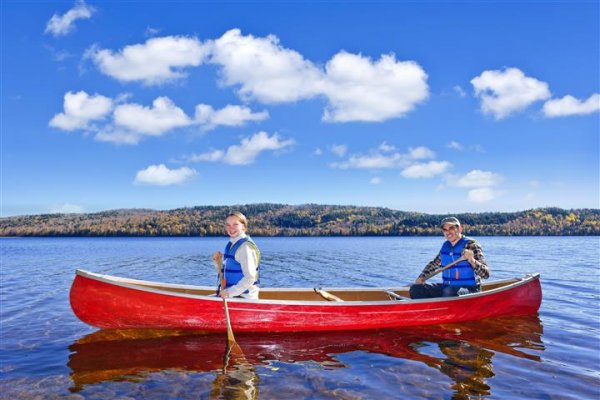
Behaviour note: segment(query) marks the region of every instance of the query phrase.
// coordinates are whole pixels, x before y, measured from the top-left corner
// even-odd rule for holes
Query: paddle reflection
[[[213,399],[254,399],[258,397],[260,382],[259,371],[273,361],[289,363],[310,361],[319,363],[328,369],[346,367],[338,359],[338,355],[356,351],[387,355],[396,358],[421,362],[449,377],[452,381],[453,397],[458,399],[492,394],[486,380],[494,375],[492,361],[494,354],[501,353],[540,362],[539,354],[544,348],[541,338],[543,329],[537,316],[492,319],[485,321],[362,332],[349,332],[278,334],[237,334],[237,341],[243,350],[244,359],[224,355],[227,343],[223,334],[203,334],[181,331],[126,330],[116,331],[98,331],[81,338],[71,345],[68,366],[71,370],[72,391],[79,391],[87,385],[116,380],[133,381],[143,379],[148,373],[165,370],[178,370],[194,372],[210,372],[216,374],[210,392]]]

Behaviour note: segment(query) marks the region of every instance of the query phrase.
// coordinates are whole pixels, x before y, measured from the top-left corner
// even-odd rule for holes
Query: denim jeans
[[[441,283],[436,283],[434,284],[415,284],[411,286],[409,291],[411,299],[418,299],[438,297],[449,297],[458,296],[458,291],[463,288],[468,290],[471,293],[475,293],[480,291],[480,285],[468,286],[457,286],[445,285]]]

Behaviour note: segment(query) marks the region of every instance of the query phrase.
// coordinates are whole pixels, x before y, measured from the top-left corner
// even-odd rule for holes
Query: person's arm
[[[481,245],[475,241],[470,241],[465,247],[463,254],[472,267],[476,275],[484,279],[489,278],[489,268],[485,259]]]
[[[427,264],[419,276],[416,280],[415,283],[419,284],[423,284],[434,272],[440,268],[441,264],[441,258],[439,252],[438,255],[431,261]]]
[[[253,285],[257,278],[257,259],[256,252],[246,242],[240,246],[235,255],[235,260],[240,263],[243,274],[243,278],[236,284],[228,288],[227,291],[228,297],[232,297],[239,296]]]

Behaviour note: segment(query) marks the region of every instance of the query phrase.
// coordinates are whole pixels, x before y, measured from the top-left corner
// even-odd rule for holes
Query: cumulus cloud
[[[66,35],[74,29],[76,20],[81,19],[89,19],[95,11],[94,7],[88,5],[82,0],[76,2],[74,7],[62,15],[54,14],[47,23],[45,33],[49,33],[56,37]]]
[[[91,96],[84,91],[80,91],[76,93],[68,91],[64,96],[63,112],[55,115],[48,124],[53,127],[68,131],[81,130],[85,130],[90,128],[90,122],[100,120],[106,117],[111,111],[113,107],[113,102],[110,98],[96,94]]]
[[[472,170],[465,175],[459,178],[456,182],[456,186],[461,187],[489,187],[498,185],[503,179],[501,175],[488,171],[476,170]]]
[[[118,96],[115,100],[99,95],[90,95],[83,91],[75,93],[67,92],[64,97],[64,111],[54,116],[48,124],[53,127],[68,131],[81,130],[90,130],[96,132],[95,138],[100,141],[110,142],[118,144],[137,144],[145,136],[161,136],[175,129],[193,126],[198,126],[205,130],[212,129],[218,126],[228,126],[232,127],[244,125],[247,121],[260,121],[270,117],[266,111],[254,113],[250,108],[234,105],[228,105],[218,111],[207,105],[203,104],[197,105],[194,118],[190,117],[168,97],[157,97],[149,107],[134,103],[126,103],[128,96]],[[106,118],[112,111],[112,117],[111,121],[100,121]]]
[[[138,81],[148,85],[162,84],[184,78],[187,74],[182,70],[187,67],[197,67],[208,57],[209,48],[196,38],[179,36],[168,36],[148,39],[144,44],[131,45],[124,48],[119,52],[98,48],[94,45],[86,51],[85,57],[90,59],[94,62],[101,72],[122,82]]]
[[[240,29],[232,29],[216,39],[202,42],[195,38],[173,36],[149,39],[146,43],[128,46],[118,52],[92,47],[86,53],[86,57],[92,60],[103,73],[122,81],[139,81],[149,85],[169,82],[186,76],[182,69],[208,63],[216,65],[219,70],[221,86],[236,86],[238,95],[245,101],[255,100],[264,104],[279,104],[309,99],[322,98],[327,102],[322,118],[326,122],[368,121],[377,122],[404,116],[429,97],[427,75],[420,65],[413,61],[398,61],[393,54],[384,54],[377,60],[343,51],[338,52],[323,66],[314,63],[295,50],[285,48],[276,36],[256,37],[252,35],[242,35]]]
[[[401,175],[406,178],[416,179],[419,178],[431,178],[438,175],[444,173],[447,169],[451,167],[450,163],[446,161],[432,161],[425,163],[417,163],[413,164],[406,168],[402,170]]]
[[[491,70],[485,71],[480,75],[472,79],[471,83],[474,87],[476,96],[481,99],[481,109],[484,114],[492,114],[497,120],[502,119],[516,112],[523,110],[533,103],[537,101],[548,99],[551,95],[547,83],[538,80],[534,78],[528,77],[520,70],[516,68],[509,68],[502,70]]]
[[[464,188],[468,188],[468,200],[472,202],[479,203],[489,202],[498,196],[498,191],[494,188],[502,183],[503,179],[504,179],[502,175],[489,171],[473,170],[462,176],[447,176],[447,183],[451,186]]]
[[[205,153],[192,155],[189,159],[191,161],[210,161],[214,162],[219,161],[233,165],[245,165],[254,163],[256,159],[262,152],[282,150],[291,146],[295,143],[293,139],[282,140],[277,133],[270,136],[266,132],[262,131],[250,137],[243,138],[239,145],[233,145],[229,147],[225,151],[221,150],[215,150]]]
[[[546,117],[560,117],[591,114],[600,111],[600,94],[597,93],[592,95],[587,100],[582,101],[570,95],[564,97],[559,99],[553,99],[546,102],[543,107],[543,112]]]
[[[251,35],[243,36],[239,29],[232,29],[216,40],[212,42],[210,63],[219,65],[222,69],[222,84],[229,86],[236,85],[240,86],[238,94],[245,99],[254,99],[267,104],[290,102],[313,97],[321,92],[322,72],[311,62],[307,60],[298,52],[281,46],[278,38],[272,35],[262,38],[258,38]]]
[[[117,106],[114,112],[114,120],[116,125],[127,129],[138,134],[142,134],[154,136],[159,136],[170,130],[190,125],[192,122],[182,109],[178,107],[167,97],[158,97],[153,102],[152,107],[147,107],[136,104],[125,104]]]
[[[396,61],[394,54],[382,55],[380,59],[375,61],[363,56],[349,53],[342,51],[334,56],[326,65],[325,70],[324,95],[330,100],[323,116],[323,121],[332,122],[367,121],[378,122],[393,118],[402,117],[414,109],[416,105],[428,98],[427,75],[419,65],[412,61]]]
[[[194,170],[185,166],[178,169],[170,169],[163,164],[157,165],[149,165],[146,169],[138,171],[135,178],[134,183],[138,184],[142,184],[164,186],[181,184],[189,180],[198,173]]]
[[[382,183],[382,179],[381,178],[376,176],[371,178],[369,183],[372,185],[378,185]]]
[[[205,130],[212,129],[218,126],[241,126],[250,121],[262,121],[269,118],[269,113],[265,111],[254,113],[250,108],[236,105],[228,105],[219,110],[215,110],[212,106],[204,104],[200,104],[196,106],[195,113],[195,122],[202,125]]]
[[[409,148],[409,155],[411,159],[426,159],[433,158],[435,157],[435,153],[431,150],[429,148],[422,146],[418,146],[420,147],[413,148]]]
[[[404,154],[396,151],[395,147],[384,142],[376,149],[372,150],[366,154],[359,154],[351,155],[346,161],[332,163],[331,166],[335,168],[346,169],[352,168],[365,169],[384,169],[402,167],[406,167],[416,160],[435,157],[435,153],[428,148],[423,146],[415,148],[409,148],[409,152]]]

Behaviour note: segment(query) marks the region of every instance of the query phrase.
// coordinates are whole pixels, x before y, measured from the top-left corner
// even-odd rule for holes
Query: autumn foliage
[[[163,211],[136,209],[115,210],[88,214],[49,214],[9,217],[0,219],[0,236],[223,236],[223,222],[229,211],[238,210],[246,214],[250,221],[249,232],[256,236],[428,236],[440,234],[438,223],[446,215],[436,215],[399,211],[385,208],[311,204],[303,205],[260,204],[233,206],[204,206]],[[498,212],[456,214],[463,224],[467,234],[475,236],[493,236],[600,235],[600,209],[584,209],[566,210],[558,208],[541,208],[526,211],[502,213]]]

